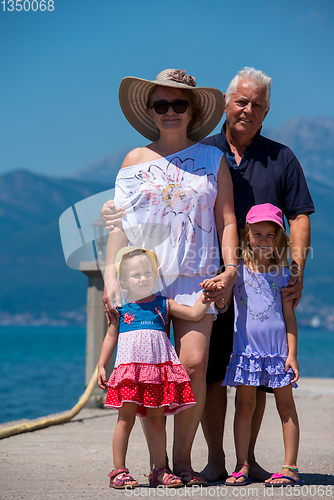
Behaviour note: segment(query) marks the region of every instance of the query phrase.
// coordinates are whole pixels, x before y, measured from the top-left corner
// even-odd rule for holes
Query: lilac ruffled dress
[[[238,276],[234,288],[235,317],[234,334],[234,346],[223,385],[234,387],[239,385],[254,386],[264,386],[272,388],[279,388],[290,384],[294,376],[292,369],[285,371],[285,362],[288,355],[287,335],[282,310],[281,288],[287,286],[290,274],[287,268],[282,269],[277,273],[261,273],[253,272],[240,261]],[[297,387],[297,384],[293,383],[293,387]]]

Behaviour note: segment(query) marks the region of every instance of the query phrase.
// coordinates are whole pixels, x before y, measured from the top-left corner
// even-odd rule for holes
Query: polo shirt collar
[[[218,147],[223,150],[227,151],[231,153],[231,151],[229,143],[226,136],[226,121],[225,121],[222,127],[221,134],[219,138],[219,142]],[[261,128],[256,135],[251,145],[247,146],[244,153],[244,156],[248,156],[248,153],[250,153],[256,149],[261,140],[261,134],[262,126]]]

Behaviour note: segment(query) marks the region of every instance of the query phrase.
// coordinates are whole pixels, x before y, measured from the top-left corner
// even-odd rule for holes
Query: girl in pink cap
[[[236,486],[250,484],[248,457],[252,418],[256,403],[256,387],[265,386],[273,389],[277,407],[282,423],[285,448],[285,458],[281,473],[275,473],[265,482],[265,486],[293,486],[303,484],[299,477],[296,463],[299,443],[299,427],[297,414],[292,393],[292,387],[297,387],[296,381],[299,377],[299,369],[297,359],[297,323],[291,301],[285,301],[281,289],[288,285],[290,275],[289,268],[289,239],[285,232],[281,210],[269,203],[253,206],[246,216],[246,225],[241,235],[241,257],[238,275],[234,287],[235,318],[234,335],[234,351],[231,356],[223,385],[237,387],[237,391],[234,429],[237,464],[235,471],[226,481],[225,485]],[[211,280],[206,280],[202,285],[205,289]]]

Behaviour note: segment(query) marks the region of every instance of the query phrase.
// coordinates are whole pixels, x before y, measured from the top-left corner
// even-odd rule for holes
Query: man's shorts
[[[226,368],[229,362],[233,349],[234,312],[233,298],[230,306],[226,313],[222,314],[217,314],[217,318],[213,323],[212,331],[210,341],[208,366],[206,380],[208,385],[220,381],[224,380],[226,372]]]

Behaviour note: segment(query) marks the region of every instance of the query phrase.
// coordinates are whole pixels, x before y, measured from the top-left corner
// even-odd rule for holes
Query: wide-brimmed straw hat
[[[149,115],[147,108],[147,103],[149,94],[152,88],[157,85],[165,87],[169,87],[196,92],[198,96],[202,110],[202,118],[188,133],[188,137],[192,140],[199,141],[208,135],[214,129],[221,119],[224,112],[225,104],[224,94],[219,89],[208,87],[197,87],[195,80],[192,76],[186,74],[186,70],[166,69],[158,74],[155,80],[151,81],[134,77],[126,77],[121,82],[119,90],[119,99],[122,110],[125,116],[132,126],[144,136],[152,141],[158,140],[160,136],[159,130]]]

